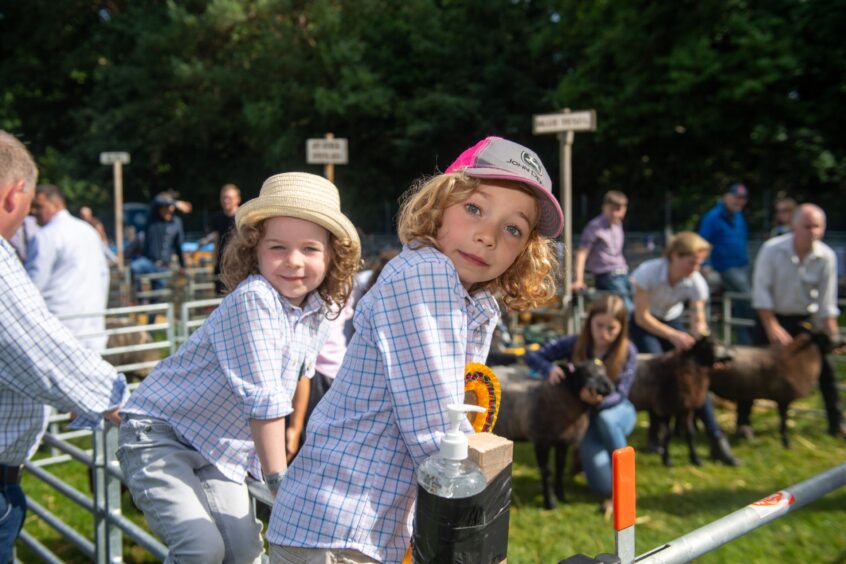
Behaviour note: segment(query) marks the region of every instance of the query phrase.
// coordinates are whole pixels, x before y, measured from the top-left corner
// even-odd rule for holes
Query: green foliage
[[[841,134],[844,98],[846,6],[835,0],[627,2],[560,0],[403,0],[318,0],[66,1],[33,0],[0,5],[3,94],[0,98],[0,125],[31,141],[37,158],[52,178],[92,187],[111,185],[110,171],[96,161],[99,151],[130,150],[133,162],[125,170],[126,200],[143,199],[166,187],[180,190],[198,209],[215,207],[219,185],[234,180],[252,197],[265,176],[291,168],[321,173],[320,167],[304,164],[305,140],[330,132],[350,140],[350,164],[336,168],[336,179],[353,218],[364,230],[390,230],[383,216],[396,210],[397,197],[415,178],[444,168],[457,152],[484,135],[501,134],[535,147],[557,178],[558,154],[554,136],[532,137],[530,116],[565,108],[598,110],[599,129],[593,134],[578,134],[574,150],[574,189],[591,210],[574,221],[577,229],[595,213],[602,191],[618,187],[633,196],[629,227],[658,229],[667,193],[672,195],[673,223],[691,225],[729,180],[741,179],[751,186],[753,228],[764,226],[766,195],[780,190],[832,206],[846,184],[846,143]],[[83,199],[101,202],[102,191]]]

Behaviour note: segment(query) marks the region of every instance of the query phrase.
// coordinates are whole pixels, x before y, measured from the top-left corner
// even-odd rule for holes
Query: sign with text
[[[348,164],[348,144],[347,139],[341,138],[326,139],[324,138],[307,139],[306,154],[306,162],[309,164]]]
[[[103,165],[115,164],[114,163],[118,162],[122,164],[128,164],[130,161],[130,154],[127,152],[102,152],[99,156],[100,163]]]
[[[533,116],[533,134],[556,133],[570,131],[596,131],[596,114],[595,110],[588,110],[568,113],[560,113],[537,115]]]

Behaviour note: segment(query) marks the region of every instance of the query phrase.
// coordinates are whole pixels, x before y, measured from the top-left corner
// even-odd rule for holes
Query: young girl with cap
[[[222,278],[231,291],[199,329],[172,356],[162,361],[136,390],[123,410],[117,456],[136,505],[143,511],[151,528],[169,546],[168,562],[259,562],[263,551],[260,522],[255,518],[245,482],[246,474],[264,478],[274,493],[286,469],[285,416],[292,411],[291,400],[300,377],[312,377],[316,355],[326,335],[328,307],[342,307],[349,295],[360,260],[360,244],[355,228],[341,212],[337,187],[321,177],[300,172],[274,175],[265,181],[259,196],[243,205],[236,214],[236,230],[224,252]]]
[[[429,456],[437,452],[444,430],[448,428],[446,404],[463,403],[465,363],[484,361],[499,314],[496,296],[511,308],[524,309],[549,300],[556,294],[553,273],[556,262],[550,239],[560,234],[564,215],[551,191],[551,180],[536,154],[514,142],[491,136],[465,151],[444,173],[418,183],[403,201],[398,228],[404,251],[385,266],[375,284],[358,303],[354,318],[355,332],[334,383],[310,417],[308,438],[279,488],[267,533],[272,562],[400,562],[408,550],[416,491],[415,469]]]

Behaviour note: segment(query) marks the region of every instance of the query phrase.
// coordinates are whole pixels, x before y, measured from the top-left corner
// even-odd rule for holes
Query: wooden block
[[[488,483],[513,461],[513,442],[502,437],[487,432],[468,435],[469,458],[478,464]]]

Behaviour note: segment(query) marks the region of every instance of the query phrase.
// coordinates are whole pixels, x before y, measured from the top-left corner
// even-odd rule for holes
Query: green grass
[[[735,444],[733,448],[744,464],[734,469],[708,461],[707,441],[700,436],[697,443],[705,465],[699,468],[689,465],[686,446],[680,438],[671,443],[674,467],[666,470],[657,455],[637,454],[637,554],[643,553],[763,497],[846,461],[846,442],[825,434],[825,418],[806,413],[793,413],[793,448],[782,449],[778,433],[778,419],[774,410],[755,410],[753,421],[758,435],[755,442]],[[613,524],[598,512],[599,498],[587,490],[583,474],[566,480],[567,502],[551,512],[542,509],[539,476],[530,444],[517,444],[515,450],[513,503],[511,513],[508,562],[513,563],[551,563],[580,552],[591,556],[615,550]],[[698,562],[846,562],[846,488],[841,488],[801,509],[775,521],[703,557]],[[27,493],[91,538],[91,516],[28,475],[23,483]],[[25,528],[67,562],[88,562],[83,556],[31,513]],[[80,463],[66,463],[50,469],[81,491],[88,492],[88,478]],[[135,563],[155,561],[142,550],[125,541],[125,563]],[[640,414],[638,426],[630,439],[635,449],[646,443],[646,414]],[[725,429],[733,429],[733,413],[718,407],[720,422]],[[124,512],[138,523],[144,520],[132,507],[127,493],[123,497]],[[796,406],[820,408],[819,391]],[[19,542],[18,557],[25,562],[37,561]]]

